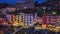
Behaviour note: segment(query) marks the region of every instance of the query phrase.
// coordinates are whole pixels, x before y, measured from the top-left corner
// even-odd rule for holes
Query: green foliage
[[[57,14],[57,11],[53,10],[52,9],[52,14]]]

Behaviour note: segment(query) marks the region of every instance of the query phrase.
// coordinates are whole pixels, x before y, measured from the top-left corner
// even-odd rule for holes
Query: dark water
[[[25,29],[24,28],[20,30],[15,33],[16,34],[60,34],[60,32],[54,32],[46,29],[42,30],[36,30],[33,28],[31,28]],[[0,30],[3,30],[4,34],[10,34],[14,32],[13,27],[10,27],[0,26]],[[19,29],[21,27],[16,28]]]

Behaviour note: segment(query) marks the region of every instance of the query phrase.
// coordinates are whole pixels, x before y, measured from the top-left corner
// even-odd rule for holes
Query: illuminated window
[[[27,9],[27,7],[24,7],[24,9]]]

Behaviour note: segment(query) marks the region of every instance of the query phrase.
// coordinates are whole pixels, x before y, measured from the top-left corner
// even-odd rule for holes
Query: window
[[[21,16],[21,20],[23,20],[23,16]]]
[[[19,22],[19,15],[18,17],[18,24]]]
[[[43,23],[46,24],[46,21]]]
[[[16,15],[14,18],[16,22]]]
[[[30,23],[31,25],[31,22]]]
[[[50,19],[49,21],[51,21]]]
[[[28,25],[28,22],[27,23]]]
[[[23,17],[22,15],[21,17]]]
[[[21,18],[21,22],[23,22],[23,18]]]
[[[43,20],[46,21],[46,19]]]
[[[11,21],[13,21],[13,16],[11,16]]]
[[[20,19],[23,20],[23,18]]]
[[[30,20],[31,22],[31,19]]]

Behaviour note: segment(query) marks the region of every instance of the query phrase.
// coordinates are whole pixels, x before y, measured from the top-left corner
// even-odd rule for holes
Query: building
[[[51,25],[55,25],[55,26],[59,25],[60,21],[60,15],[58,15],[46,14],[47,15],[43,16],[42,20],[42,24]]]
[[[25,14],[23,13],[19,13],[19,18],[18,16],[19,21],[18,19],[20,25],[23,25],[21,26],[25,25],[25,20],[24,22],[25,18],[24,19],[25,15],[24,17]]]
[[[2,26],[8,25],[8,23],[6,19],[7,18],[0,18],[0,25],[4,25]]]
[[[33,24],[34,20],[34,18],[38,17],[37,16],[37,14],[38,13],[34,12],[33,8],[29,9],[25,9],[24,14],[25,12],[24,16],[25,14],[25,19],[24,17],[26,25],[29,26],[34,26],[34,22]]]
[[[42,17],[42,25],[46,24],[47,25],[51,24],[51,25],[56,25],[58,22],[57,21],[59,21],[60,19],[56,17],[60,17],[58,15],[60,15],[60,14],[59,14],[60,12],[59,12],[59,1],[55,1],[55,0],[54,1],[49,1],[42,4],[41,7],[46,7],[46,8],[43,8],[43,11],[44,13],[43,13],[43,17]],[[54,10],[57,11],[57,13],[55,12],[53,13],[53,11],[52,10]],[[54,16],[53,14],[55,14]],[[53,13],[53,14],[52,13]]]
[[[2,25],[2,18],[0,18],[0,25]]]
[[[34,20],[33,14],[25,14],[25,24],[28,26],[32,26],[33,24],[33,18]]]
[[[44,7],[50,8],[46,10],[48,11],[47,12],[51,10],[55,10],[59,13],[57,14],[60,15],[60,0],[50,0],[52,1],[48,0],[46,2],[40,5],[40,7],[46,6]]]
[[[9,16],[9,20],[10,20],[12,24],[10,25],[15,26],[23,26],[24,24],[24,13],[21,13],[17,14],[10,14],[6,15]]]
[[[1,11],[6,13],[7,12],[13,12],[17,10],[16,8],[12,7],[7,7],[0,10]]]
[[[60,15],[58,15],[57,18],[57,22],[60,27]]]
[[[38,17],[37,17],[35,18],[34,19],[34,20],[33,24],[37,24],[36,23],[42,24],[42,18]]]
[[[34,1],[32,0],[22,0],[25,2],[16,1],[16,5],[15,3],[12,7],[15,7],[20,9],[21,10],[30,8],[34,8]]]

